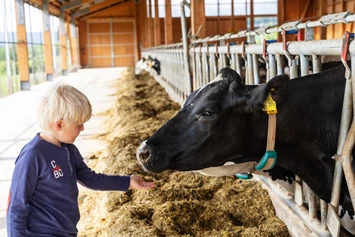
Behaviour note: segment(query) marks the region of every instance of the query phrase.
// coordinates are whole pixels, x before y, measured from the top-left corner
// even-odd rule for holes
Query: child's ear
[[[57,131],[60,131],[62,128],[63,124],[63,120],[60,120],[56,121],[54,125],[55,126],[55,130]]]

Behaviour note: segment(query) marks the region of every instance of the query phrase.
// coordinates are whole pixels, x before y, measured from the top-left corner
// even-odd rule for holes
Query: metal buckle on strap
[[[263,156],[260,160],[255,166],[255,169],[258,170],[267,170],[271,169],[275,166],[277,159],[277,155],[276,151],[272,150],[268,150],[270,151],[266,151]]]
[[[342,37],[343,40],[342,43],[341,60],[346,69],[345,73],[345,77],[346,79],[350,79],[351,75],[351,71],[347,63],[347,57],[349,49],[349,46],[350,38],[354,38],[354,34],[353,33],[351,34],[347,31],[345,31]]]
[[[253,178],[253,175],[250,173],[239,173],[235,174],[235,178],[236,177],[240,179],[244,179],[245,180]]]

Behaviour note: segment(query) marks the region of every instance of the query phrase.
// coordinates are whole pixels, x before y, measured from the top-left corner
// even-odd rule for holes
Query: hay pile
[[[238,180],[233,177],[205,177],[196,173],[167,171],[160,174],[149,174],[144,172],[136,161],[135,155],[138,145],[147,138],[178,111],[180,106],[170,100],[168,96],[148,73],[135,78],[133,68],[128,68],[125,74],[117,82],[117,102],[114,108],[107,112],[109,119],[107,123],[107,133],[99,135],[97,139],[105,139],[109,144],[106,150],[90,159],[88,165],[96,171],[111,174],[138,174],[155,182],[156,187],[148,191],[108,192],[91,191],[86,189],[81,192],[79,199],[81,219],[78,225],[79,236],[120,237],[128,236],[141,237],[186,236],[219,236],[243,236],[247,237],[260,236],[273,236],[278,237],[289,236],[286,226],[276,217],[272,204],[266,192],[261,188],[260,184],[253,181],[244,181]]]

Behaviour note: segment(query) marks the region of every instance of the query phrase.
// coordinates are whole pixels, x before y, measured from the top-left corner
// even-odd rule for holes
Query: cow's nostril
[[[150,152],[147,150],[145,150],[139,153],[139,157],[141,160],[141,161],[145,162],[149,159],[150,155]]]

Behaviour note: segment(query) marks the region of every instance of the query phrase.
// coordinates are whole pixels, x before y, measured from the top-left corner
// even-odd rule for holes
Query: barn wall
[[[136,20],[136,6],[133,1],[129,1],[94,13],[80,20],[79,25],[80,58],[81,64],[84,67],[104,67],[127,66],[133,66],[138,57],[137,33]]]
[[[235,33],[247,29],[247,24],[246,17],[235,16],[232,20],[232,18],[228,16],[223,16],[225,17],[207,17],[206,20],[206,34],[209,36],[213,36],[213,35],[229,33],[233,32]]]
[[[182,37],[181,22],[181,18],[173,18],[173,39],[174,43],[177,43],[182,42]],[[189,30],[191,26],[191,21],[189,16],[187,19],[186,17],[186,27],[187,31]]]
[[[81,66],[85,67],[89,66],[88,61],[88,50],[87,46],[88,42],[87,33],[87,22],[85,21],[80,21],[79,24],[79,40],[80,62]]]

